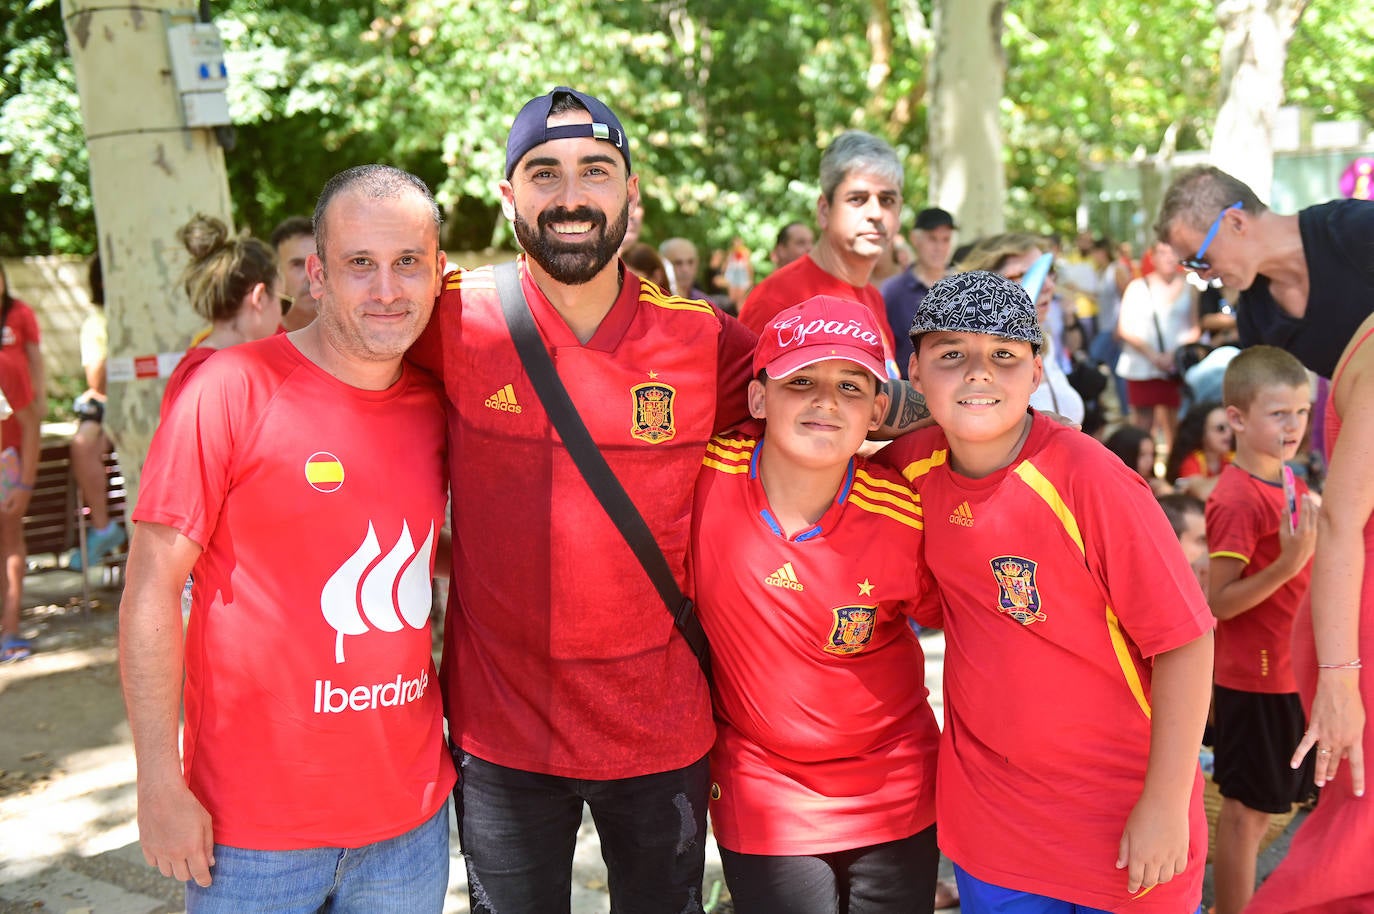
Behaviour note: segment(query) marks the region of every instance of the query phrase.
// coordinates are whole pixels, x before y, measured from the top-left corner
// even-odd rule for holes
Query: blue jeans
[[[498,766],[459,750],[454,752],[460,778],[454,793],[460,843],[467,870],[472,914],[567,914],[570,908],[572,861],[584,803],[590,808],[607,868],[611,914],[700,914],[709,772],[706,758],[681,769],[618,780],[584,780],[546,775]]]
[[[400,836],[354,849],[318,848],[295,850],[251,850],[215,844],[211,886],[203,889],[193,881],[186,882],[187,914],[405,914],[439,914],[443,909],[449,875],[448,806],[446,802],[429,820]]]
[[[977,879],[956,864],[954,870],[960,896],[960,910],[966,914],[1109,914],[1109,912],[1069,902],[997,886]],[[1202,914],[1200,905],[1194,914]],[[1125,875],[1123,870],[1122,877],[1124,883]]]

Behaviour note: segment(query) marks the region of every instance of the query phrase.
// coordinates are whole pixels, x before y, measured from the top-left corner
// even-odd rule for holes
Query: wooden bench
[[[66,567],[66,555],[74,548],[84,549],[89,510],[82,502],[79,488],[72,470],[70,445],[68,440],[47,439],[41,448],[37,475],[28,511],[23,524],[26,548],[30,557],[52,555],[51,569]],[[126,495],[123,477],[113,451],[103,455],[110,520],[125,523]],[[104,584],[111,585],[120,579],[125,556],[122,550],[105,557],[100,564]],[[82,573],[82,592],[85,609],[90,607],[90,573]]]

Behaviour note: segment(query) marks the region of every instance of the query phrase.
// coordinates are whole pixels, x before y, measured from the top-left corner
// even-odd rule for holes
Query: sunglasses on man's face
[[[1188,258],[1180,258],[1179,263],[1184,268],[1201,274],[1211,269],[1210,263],[1204,259],[1207,251],[1219,231],[1226,213],[1234,210],[1243,208],[1243,201],[1239,201],[1223,209],[1212,224],[1196,254]]]

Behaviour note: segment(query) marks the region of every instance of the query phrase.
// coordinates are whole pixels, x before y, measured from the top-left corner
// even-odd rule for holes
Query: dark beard
[[[580,285],[591,281],[616,257],[628,226],[628,199],[616,222],[607,226],[605,215],[588,207],[580,207],[574,210],[558,208],[547,210],[539,215],[537,230],[517,212],[514,221],[515,236],[529,256],[554,280],[565,285]],[[561,241],[549,227],[552,221],[567,222],[591,222],[599,232],[599,236],[585,242],[573,244]]]

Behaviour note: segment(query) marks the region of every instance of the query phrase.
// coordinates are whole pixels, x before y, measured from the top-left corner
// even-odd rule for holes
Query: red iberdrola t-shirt
[[[222,350],[191,377],[152,441],[134,520],[171,526],[204,548],[194,568],[193,606],[186,642],[184,769],[189,786],[212,815],[215,841],[243,848],[274,850],[329,846],[356,847],[397,836],[428,820],[445,801],[456,779],[442,733],[441,693],[431,654],[431,574],[446,502],[444,429],[440,394],[432,379],[410,367],[385,391],[362,390],[346,385],[306,359],[284,334]]]

